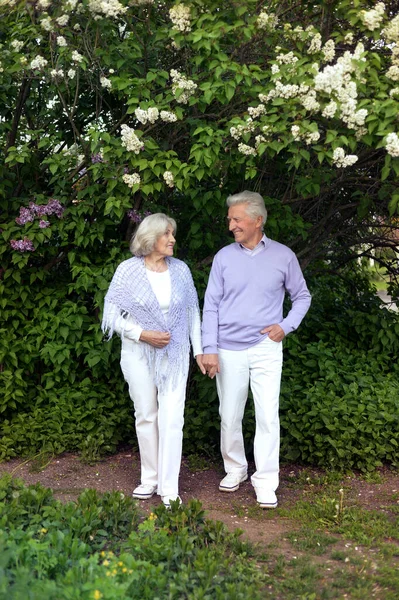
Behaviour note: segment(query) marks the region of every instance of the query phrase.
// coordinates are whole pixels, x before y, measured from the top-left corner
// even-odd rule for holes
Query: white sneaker
[[[157,488],[157,486],[155,486],[147,484],[140,484],[139,486],[135,488],[132,494],[133,498],[141,499],[143,500],[151,498],[155,493]]]
[[[171,507],[170,502],[175,501],[179,501],[180,505],[182,504],[182,501],[179,495],[165,495],[167,496],[162,496],[162,501],[166,508],[168,509]]]
[[[278,502],[275,492],[272,490],[260,488],[255,488],[257,499],[258,504],[261,508],[272,509],[277,508]]]
[[[233,492],[239,489],[239,485],[243,482],[249,478],[246,472],[243,476],[237,473],[230,472],[221,481],[219,486],[219,490],[225,492]]]

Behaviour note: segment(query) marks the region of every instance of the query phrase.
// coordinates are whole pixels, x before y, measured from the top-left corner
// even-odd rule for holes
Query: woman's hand
[[[202,361],[203,355],[201,354],[199,354],[195,356],[198,367],[204,376],[206,373],[205,367],[203,365]]]
[[[218,354],[204,354],[202,359],[203,365],[208,376],[212,379],[215,377],[216,373],[220,373],[220,367],[218,358]]]
[[[148,331],[143,330],[141,334],[139,340],[149,344],[154,347],[160,349],[165,347],[169,343],[171,338],[170,333],[157,331],[147,330]]]

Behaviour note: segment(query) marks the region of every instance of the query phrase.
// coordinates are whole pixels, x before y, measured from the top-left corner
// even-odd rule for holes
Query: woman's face
[[[173,229],[169,225],[164,234],[158,237],[154,246],[153,252],[157,253],[157,254],[165,257],[169,256],[173,256],[173,250],[175,243],[175,239]]]

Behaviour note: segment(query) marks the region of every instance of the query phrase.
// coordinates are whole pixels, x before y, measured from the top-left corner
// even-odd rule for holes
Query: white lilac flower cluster
[[[48,16],[41,19],[40,24],[41,28],[48,32],[52,31],[53,28],[51,18]]]
[[[316,53],[320,51],[322,46],[322,41],[321,34],[319,33],[315,33],[311,39],[311,41],[308,50],[308,54],[312,54]]]
[[[145,125],[148,122],[152,124],[156,122],[159,118],[165,122],[173,122],[177,121],[177,116],[172,112],[163,110],[159,111],[159,109],[155,107],[151,107],[146,110],[142,109],[139,106],[135,111],[135,115],[138,121]]]
[[[385,76],[394,81],[399,81],[399,66],[397,65],[392,65],[388,70]]]
[[[291,50],[290,52],[283,54],[285,53],[278,54],[276,58],[276,61],[281,64],[295,64],[298,60],[298,59]]]
[[[131,188],[136,184],[140,184],[141,180],[140,176],[137,172],[132,174],[124,174],[122,178],[124,183],[128,185],[129,188]]]
[[[368,11],[363,10],[360,14],[360,17],[365,27],[371,31],[380,27],[384,17],[385,9],[385,4],[379,1],[372,10]]]
[[[62,27],[67,25],[69,20],[69,15],[65,14],[57,18],[56,19],[56,23],[60,26]]]
[[[349,32],[345,34],[344,39],[343,38],[344,43],[349,45],[353,44],[354,40],[354,36],[353,32]]]
[[[261,29],[270,30],[274,30],[278,24],[278,20],[277,16],[273,13],[267,13],[263,10],[259,15],[257,21],[257,26]]]
[[[339,57],[335,65],[327,66],[321,71],[316,74],[314,79],[316,91],[324,92],[331,97],[330,103],[324,108],[323,115],[326,116],[335,115],[337,108],[339,108],[341,118],[346,124],[350,128],[354,129],[360,138],[366,132],[363,126],[368,113],[366,109],[357,110],[357,96],[358,96],[356,83],[351,78],[352,73],[358,75],[355,61],[366,60],[361,56],[365,50],[363,44],[359,43],[356,48],[353,54],[347,51],[342,57]],[[331,101],[337,105],[332,104]]]
[[[41,9],[42,10],[47,10],[47,9],[50,5],[51,4],[51,0],[38,0],[37,4],[37,8]]]
[[[241,143],[239,144],[238,145],[238,151],[242,154],[250,156],[251,155],[255,155],[257,154],[256,149],[246,144],[242,143]]]
[[[268,141],[266,137],[262,135],[258,135],[256,136],[255,137],[255,149],[258,150],[259,146],[263,143],[267,143],[267,141]]]
[[[182,4],[177,4],[169,10],[169,16],[173,24],[172,29],[183,32],[190,32],[191,30],[190,12],[190,8]]]
[[[386,76],[390,79],[394,81],[399,81],[399,44],[398,46],[399,38],[399,19],[398,21],[398,25],[397,40],[394,44],[390,43],[392,53],[391,56],[392,66],[387,70]]]
[[[73,62],[79,63],[83,61],[83,57],[78,51],[74,50],[71,57]]]
[[[358,43],[353,54],[348,51],[345,52],[343,56],[339,57],[336,64],[332,66],[326,66],[323,71],[316,74],[315,79],[315,89],[331,94],[333,92],[344,87],[351,81],[350,74],[357,71],[353,61],[356,60],[366,60],[360,56],[364,53],[364,47],[362,43]]]
[[[322,48],[322,52],[324,57],[324,62],[330,62],[334,59],[335,55],[335,45],[334,41],[330,39],[325,44]]]
[[[248,107],[248,112],[252,118],[256,118],[266,113],[266,110],[264,104],[260,104],[256,107]]]
[[[197,84],[187,78],[176,70],[172,69],[170,72],[170,76],[172,80],[172,92],[175,96],[178,89],[183,91],[176,99],[177,103],[187,104],[191,96],[195,93],[195,89],[197,88]]]
[[[277,81],[275,88],[271,90],[267,95],[261,94],[258,95],[260,101],[266,103],[275,98],[282,98],[286,99],[293,98],[297,98],[306,109],[312,112],[319,110],[320,106],[319,102],[316,99],[316,92],[308,86],[304,84],[299,85],[295,84],[282,84],[281,81]]]
[[[52,69],[50,72],[50,76],[55,79],[64,77],[64,71],[61,69]]]
[[[246,120],[245,125],[243,125],[239,124],[239,125],[231,127],[230,130],[230,135],[237,141],[241,139],[244,134],[248,133],[252,133],[255,129],[256,125],[251,117],[250,117]]]
[[[291,128],[291,132],[293,137],[295,141],[299,141],[301,136],[300,133],[300,127],[296,125],[293,125]]]
[[[136,154],[140,154],[140,151],[144,149],[144,145],[136,135],[133,129],[124,123],[121,127],[121,140],[122,146],[126,148],[127,150]]]
[[[302,132],[298,125],[293,125],[291,128],[291,132],[295,141],[299,141],[303,140],[306,144],[306,145],[310,145],[317,142],[320,138],[320,134],[318,130],[312,131],[311,132],[307,131]]]
[[[173,173],[169,171],[165,171],[163,175],[163,178],[168,187],[173,188],[174,186],[174,178]]]
[[[32,60],[30,64],[30,68],[33,70],[40,70],[44,68],[47,65],[48,61],[41,56],[39,55]]]
[[[322,116],[326,117],[327,118],[333,118],[337,112],[338,106],[336,102],[332,100],[325,106],[322,112]]]
[[[71,11],[75,10],[76,7],[78,3],[78,0],[67,0],[65,3],[65,7],[66,9]]]
[[[112,89],[112,81],[104,76],[100,76],[100,82],[101,86],[105,89]]]
[[[299,96],[299,100],[300,102],[304,107],[304,108],[310,112],[314,112],[319,110],[320,106],[320,104],[316,99],[316,91],[310,88],[307,92]],[[303,86],[306,87],[308,86]]]
[[[397,97],[399,98],[399,87],[395,87],[397,88],[393,88],[389,93],[390,97],[394,98]]]
[[[167,122],[176,122],[177,120],[177,115],[170,111],[161,111],[160,113],[160,117],[162,121]]]
[[[69,79],[74,79],[76,74],[76,70],[75,70],[71,68],[71,69],[68,70],[67,75]]]
[[[13,40],[11,43],[12,48],[17,52],[19,52],[22,48],[25,42],[17,40]]]
[[[345,155],[345,150],[341,147],[337,147],[333,153],[333,163],[339,168],[345,168],[354,164],[358,161],[358,157],[355,155]]]
[[[67,45],[67,43],[65,37],[61,36],[57,36],[56,41],[57,45],[60,47],[66,47]]]
[[[399,157],[399,138],[397,134],[393,132],[393,133],[388,134],[385,141],[385,147],[387,151],[387,153],[393,157]]]
[[[104,17],[116,18],[123,14],[125,14],[127,10],[127,7],[125,7],[117,0],[89,0],[88,5],[89,10],[93,14],[95,19],[97,20]]]
[[[148,122],[152,124],[159,118],[159,112],[158,108],[154,107],[150,107],[149,109],[145,110],[138,108],[135,110],[135,114],[138,121],[145,125]]]
[[[384,29],[382,33],[388,42],[399,42],[399,14],[392,19]]]

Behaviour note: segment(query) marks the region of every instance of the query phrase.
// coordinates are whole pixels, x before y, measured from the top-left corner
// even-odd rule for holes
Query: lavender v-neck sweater
[[[263,236],[264,247],[253,254],[247,252],[237,243],[233,243],[219,251],[214,258],[205,297],[203,314],[202,337],[204,353],[217,353],[219,348],[233,350],[242,350],[255,345],[266,336],[259,332],[266,326],[279,324],[287,335],[298,327],[309,308],[311,301],[311,297],[295,254],[286,246]],[[283,303],[286,290],[291,298],[292,306],[287,316],[283,319]]]

